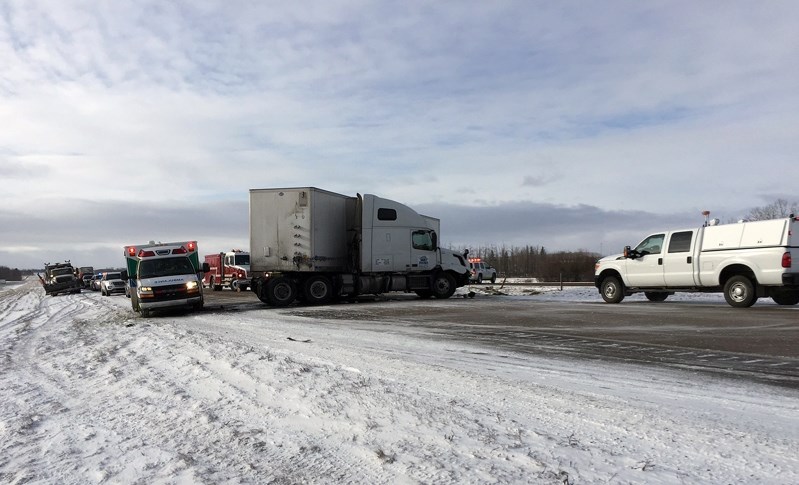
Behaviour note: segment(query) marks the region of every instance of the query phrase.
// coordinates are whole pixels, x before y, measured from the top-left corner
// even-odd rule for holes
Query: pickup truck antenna
[[[709,220],[710,211],[704,210],[703,212],[702,210],[702,215],[705,216],[705,220],[704,227],[710,226],[709,225],[710,221]]]

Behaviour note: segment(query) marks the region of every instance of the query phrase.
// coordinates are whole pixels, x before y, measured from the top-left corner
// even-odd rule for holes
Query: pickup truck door
[[[663,257],[664,276],[666,285],[677,287],[679,286],[686,287],[695,285],[695,271],[694,250],[696,242],[695,231],[691,230],[685,231],[678,231],[670,233],[667,246],[667,250]]]
[[[663,259],[663,244],[665,240],[665,233],[661,233],[648,236],[634,249],[641,255],[635,258],[628,258],[626,261],[626,269],[628,286],[635,287],[661,287],[665,286],[664,274],[662,261]]]

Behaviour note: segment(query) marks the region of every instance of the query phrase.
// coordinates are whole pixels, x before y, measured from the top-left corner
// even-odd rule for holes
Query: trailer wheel
[[[645,297],[650,301],[655,302],[660,302],[665,301],[668,297],[670,293],[664,292],[644,292]]]
[[[278,307],[284,307],[289,305],[296,299],[297,291],[295,283],[289,279],[284,277],[278,277],[268,281],[266,288],[266,297],[269,304]]]
[[[737,275],[728,279],[724,286],[724,297],[728,304],[737,308],[742,308],[751,307],[758,299],[756,295],[753,283],[748,277],[741,275]]]
[[[620,303],[624,298],[624,287],[622,282],[616,276],[608,276],[602,281],[601,288],[601,295],[604,301],[608,303]]]
[[[776,289],[772,291],[771,296],[774,302],[780,305],[796,305],[799,301],[799,290],[780,289]]]
[[[432,295],[439,299],[446,299],[450,297],[454,294],[456,287],[456,283],[453,276],[444,272],[436,274],[433,278],[432,287]]]
[[[324,276],[312,276],[305,281],[303,287],[303,295],[304,299],[307,303],[312,305],[325,304],[332,300],[334,290],[333,285],[330,279]]]

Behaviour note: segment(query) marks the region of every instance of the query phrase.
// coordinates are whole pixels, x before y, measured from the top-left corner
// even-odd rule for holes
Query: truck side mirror
[[[205,262],[203,262],[202,265],[202,272],[205,273],[209,273],[210,271],[210,267],[209,263]]]
[[[623,251],[623,255],[625,259],[630,258],[632,257],[631,252],[631,247],[629,246],[625,246]]]
[[[432,245],[432,250],[437,250],[438,248],[437,239],[437,235],[434,231],[431,233]]]

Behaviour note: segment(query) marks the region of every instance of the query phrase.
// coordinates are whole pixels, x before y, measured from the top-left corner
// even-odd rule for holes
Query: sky
[[[586,250],[608,254],[641,240],[650,231],[701,225],[703,209],[726,222],[778,199],[799,200],[795,180],[799,117],[799,31],[795,27],[799,6],[796,2],[725,2],[723,9],[712,2],[537,2],[533,1],[399,2],[336,1],[278,2],[8,1],[0,4],[0,267],[40,268],[44,262],[69,259],[81,265],[122,266],[122,246],[150,241],[198,240],[201,253],[248,246],[248,189],[313,186],[348,195],[369,193],[396,200],[441,220],[441,243],[452,246],[533,245],[553,250]]]

